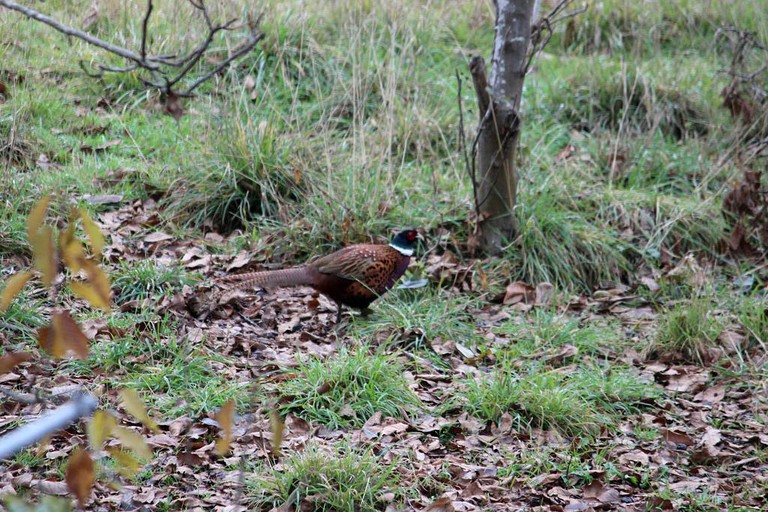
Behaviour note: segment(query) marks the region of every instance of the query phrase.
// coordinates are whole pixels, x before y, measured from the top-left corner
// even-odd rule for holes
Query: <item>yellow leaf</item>
[[[51,200],[50,194],[41,198],[32,209],[27,219],[27,238],[30,245],[33,245],[38,231],[42,225],[49,204]]]
[[[4,356],[0,357],[0,375],[8,372],[12,370],[15,366],[32,358],[32,355],[26,352],[7,352]]]
[[[99,228],[84,208],[79,208],[79,213],[83,223],[83,227],[90,241],[92,254],[98,257],[101,255],[105,242],[104,236]]]
[[[112,434],[120,440],[124,447],[132,450],[140,459],[150,459],[153,453],[142,436],[134,431],[124,427],[118,426],[113,429]]]
[[[40,346],[54,357],[57,358],[63,357],[68,351],[74,352],[79,358],[84,359],[88,357],[89,343],[87,337],[83,334],[78,325],[67,312],[60,312],[52,314],[51,324],[47,327],[41,328],[38,334],[38,339]]]
[[[79,240],[73,239],[67,242],[63,241],[61,235],[60,237],[59,244],[62,260],[66,266],[70,269],[73,274],[79,272],[82,268],[81,261],[85,259],[86,254],[82,244]]]
[[[116,468],[119,473],[128,478],[132,477],[138,472],[139,466],[139,462],[130,452],[114,447],[108,447],[107,451],[117,464]]]
[[[66,472],[65,480],[70,491],[77,499],[80,507],[84,508],[86,502],[91,494],[91,490],[95,482],[95,475],[93,462],[87,451],[78,446],[70,457]]]
[[[88,283],[74,281],[69,283],[69,287],[73,294],[78,297],[89,302],[92,306],[104,309],[103,297]],[[109,304],[106,304],[106,311],[109,311]]]
[[[143,401],[135,390],[126,388],[120,391],[120,396],[126,411],[137,419],[155,433],[159,433],[159,428],[156,422],[150,418]]]
[[[24,271],[15,274],[9,279],[0,297],[0,312],[4,312],[15,298],[21,291],[27,282],[32,277],[32,273],[28,271]]]
[[[284,434],[284,423],[277,409],[272,409],[270,416],[270,424],[272,435],[272,455],[276,458],[280,457],[281,453],[281,446]]]
[[[57,266],[56,253],[53,238],[53,229],[49,226],[45,225],[39,228],[33,239],[32,248],[34,259],[34,267],[42,273],[41,280],[45,287],[50,287],[57,273]]]
[[[90,445],[93,450],[100,450],[107,437],[111,434],[112,430],[117,426],[117,422],[113,415],[106,411],[101,410],[97,410],[88,423],[86,429]]]
[[[223,437],[216,442],[216,450],[219,455],[225,455],[229,450],[232,438],[234,418],[235,404],[233,400],[228,400],[215,415],[215,418],[223,432]]]
[[[109,279],[99,266],[91,260],[81,258],[79,261],[82,269],[86,272],[88,280],[92,287],[98,298],[96,302],[89,300],[94,307],[100,308],[107,312],[110,310],[111,294],[111,287]]]

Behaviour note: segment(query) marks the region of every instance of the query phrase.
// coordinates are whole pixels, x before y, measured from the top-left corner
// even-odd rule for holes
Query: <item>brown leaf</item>
[[[156,422],[149,416],[144,403],[135,390],[129,388],[125,388],[120,391],[120,396],[124,407],[126,411],[137,419],[154,433],[159,433],[159,428]]]
[[[56,252],[53,239],[53,229],[49,226],[45,225],[39,228],[33,239],[32,246],[32,250],[34,258],[34,266],[41,274],[41,281],[46,288],[50,287],[57,273],[57,265]]]
[[[0,375],[7,373],[17,366],[19,364],[28,360],[32,358],[32,355],[26,352],[7,352],[4,356],[0,357]]]
[[[448,496],[439,498],[424,509],[424,512],[455,512],[455,509],[452,503],[452,501]]]
[[[39,200],[32,209],[27,219],[27,239],[30,245],[32,245],[46,215],[48,206],[51,200],[51,195],[46,195]]]
[[[536,288],[523,282],[513,282],[506,287],[505,294],[501,304],[508,305],[515,304],[521,302],[528,304],[534,302],[536,295]]]
[[[85,272],[92,289],[93,293],[88,295],[90,299],[87,299],[92,306],[100,308],[106,312],[110,312],[111,294],[111,285],[108,277],[99,266],[99,265],[89,259],[81,258],[79,261],[80,265]],[[80,288],[81,293],[84,290]]]
[[[78,446],[70,457],[65,479],[69,490],[77,499],[80,507],[84,508],[85,504],[91,493],[91,490],[95,482],[95,475],[93,462],[87,451]]]
[[[225,455],[229,450],[232,438],[234,418],[235,404],[233,400],[228,400],[216,414],[215,418],[223,432],[223,437],[216,442],[216,450],[219,455]]]
[[[72,351],[81,359],[87,359],[89,349],[87,337],[83,334],[76,322],[72,319],[68,312],[59,312],[53,314],[50,326],[41,328],[38,334],[38,340],[41,347],[55,358],[63,357],[67,352]]]
[[[15,274],[8,280],[0,298],[0,313],[5,312],[15,298],[21,291],[27,282],[33,275],[30,271],[25,271],[23,272],[19,272]]]
[[[665,441],[669,444],[673,445],[678,446],[678,445],[688,447],[693,445],[694,441],[688,434],[676,432],[668,429],[663,429],[659,432],[661,432]]]

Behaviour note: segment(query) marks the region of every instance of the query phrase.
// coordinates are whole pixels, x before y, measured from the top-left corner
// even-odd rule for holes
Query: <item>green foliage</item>
[[[267,475],[258,475],[246,483],[252,505],[265,509],[285,505],[293,505],[297,508],[303,504],[312,503],[315,511],[345,511],[350,512],[379,510],[379,498],[384,491],[397,489],[399,479],[394,464],[384,465],[372,451],[357,451],[345,443],[329,453],[311,444],[302,451],[291,454],[282,464],[283,469]]]
[[[738,320],[744,330],[750,341],[758,344],[765,349],[768,345],[768,311],[765,298],[760,296],[743,298],[739,303],[736,312]]]
[[[349,427],[359,427],[375,413],[380,412],[385,416],[402,418],[412,415],[421,408],[421,402],[409,386],[404,376],[402,364],[383,354],[369,353],[366,347],[361,346],[353,351],[343,350],[331,360],[323,360],[312,357],[299,362],[296,377],[281,383],[279,391],[286,399],[281,406],[281,411],[294,413],[306,419],[332,428]]]
[[[455,340],[465,344],[472,344],[478,340],[472,318],[468,312],[477,303],[471,296],[450,294],[443,291],[438,287],[428,286],[415,289],[394,289],[374,304],[372,314],[355,319],[353,327],[357,336],[366,339],[370,337],[377,339],[390,339],[414,344],[418,349],[432,341],[439,340]]]
[[[555,429],[569,436],[596,434],[600,428],[611,427],[619,415],[637,411],[658,396],[659,392],[649,384],[641,381],[628,370],[617,367],[608,370],[595,365],[582,367],[568,375],[554,371],[534,367],[524,371],[514,368],[511,363],[501,363],[487,375],[477,379],[470,379],[465,382],[466,389],[462,394],[466,402],[465,408],[472,414],[484,420],[497,422],[505,412],[511,414],[513,429],[526,432],[531,428]]]
[[[137,262],[123,262],[113,275],[113,287],[115,291],[115,299],[118,304],[134,300],[140,301],[152,297],[156,297],[160,295],[172,295],[180,291],[186,285],[191,286],[199,279],[179,266],[162,266],[151,260],[142,260]]]
[[[687,303],[678,305],[665,313],[660,320],[657,335],[648,349],[649,356],[654,357],[660,354],[671,354],[684,360],[703,364],[710,359],[711,349],[718,346],[717,338],[723,330],[723,326],[720,320],[714,316],[710,300],[703,298],[696,298]]]

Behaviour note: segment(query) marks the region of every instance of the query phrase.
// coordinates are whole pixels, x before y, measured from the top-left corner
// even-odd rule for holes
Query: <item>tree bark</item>
[[[478,214],[478,246],[485,254],[498,255],[504,246],[515,237],[516,225],[513,209],[516,201],[517,175],[514,162],[520,127],[519,109],[526,70],[535,0],[498,0],[491,76],[489,82],[489,102],[483,96],[478,85],[484,82],[484,66],[474,61],[470,66],[481,110],[487,104],[486,112],[482,112],[477,142],[477,168],[475,200]]]

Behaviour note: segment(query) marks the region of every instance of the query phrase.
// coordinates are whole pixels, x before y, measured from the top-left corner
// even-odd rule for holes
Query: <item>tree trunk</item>
[[[517,177],[514,161],[519,135],[520,120],[518,115],[526,69],[535,0],[497,0],[495,35],[490,82],[486,88],[485,66],[481,58],[474,58],[470,64],[470,68],[478,97],[481,118],[477,143],[477,176],[473,176],[475,183],[475,200],[478,216],[478,245],[480,250],[487,254],[498,255],[505,244],[515,238],[516,224],[513,210],[516,199]]]

